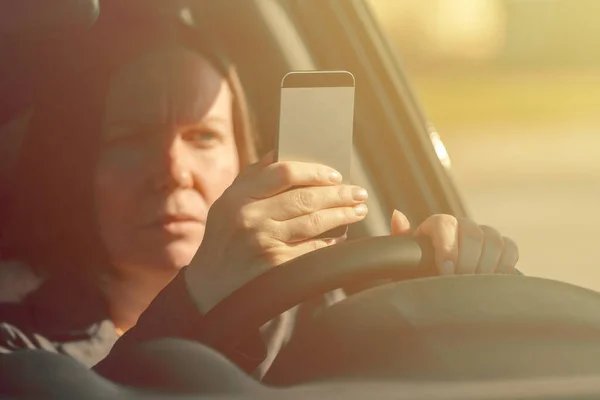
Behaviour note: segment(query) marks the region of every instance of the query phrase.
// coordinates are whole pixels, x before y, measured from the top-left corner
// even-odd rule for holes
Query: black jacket
[[[39,349],[68,355],[104,374],[112,356],[138,343],[161,338],[182,338],[200,341],[200,336],[194,338],[195,332],[200,333],[202,328],[202,316],[188,292],[182,270],[176,277],[157,297],[142,315],[135,326],[119,339],[115,327],[108,317],[108,308],[99,290],[72,279],[67,281],[49,280],[18,303],[0,303],[0,354],[29,349]],[[282,347],[289,341],[299,324],[315,312],[318,307],[327,306],[343,298],[343,294],[336,292],[327,295],[325,299],[317,304],[305,304],[283,314],[263,327],[261,331],[244,341],[234,354],[228,355],[231,360],[245,371],[261,379]]]

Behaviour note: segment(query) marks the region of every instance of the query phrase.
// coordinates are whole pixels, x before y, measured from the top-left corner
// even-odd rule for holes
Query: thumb
[[[407,235],[411,233],[411,228],[410,223],[408,219],[404,214],[397,210],[394,210],[392,214],[391,225],[391,234],[400,236]]]

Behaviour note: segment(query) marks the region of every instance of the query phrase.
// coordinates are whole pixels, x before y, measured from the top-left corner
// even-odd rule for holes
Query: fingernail
[[[358,187],[352,188],[352,192],[353,200],[358,201],[363,201],[367,200],[368,196],[368,193],[366,189]]]
[[[354,209],[357,216],[363,217],[367,215],[368,211],[368,209],[366,205],[365,204],[362,204],[355,206]]]
[[[336,171],[332,171],[329,175],[329,178],[332,183],[341,183],[343,178],[342,179],[342,175],[338,172]]]
[[[442,266],[441,275],[450,275],[454,274],[454,262],[449,260],[448,260],[444,262]]]

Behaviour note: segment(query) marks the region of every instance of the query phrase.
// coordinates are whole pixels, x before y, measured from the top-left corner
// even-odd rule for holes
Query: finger
[[[504,248],[496,269],[496,273],[507,274],[513,273],[515,267],[519,259],[519,253],[518,248],[515,242],[509,238],[503,237]]]
[[[358,186],[342,185],[337,185],[333,186],[307,187],[293,189],[280,194],[272,198],[264,200],[264,207],[268,207],[271,211],[271,218],[277,221],[284,221],[325,209],[357,205],[362,203],[367,200],[368,195],[366,190]]]
[[[324,165],[311,163],[295,162],[277,162],[264,167],[260,172],[260,174],[256,174],[246,180],[248,190],[250,197],[257,199],[264,199],[286,191],[293,187],[302,186],[322,186],[338,184],[342,182],[342,177],[340,173],[333,169]]]
[[[287,246],[292,250],[294,257],[297,257],[315,250],[331,246],[337,243],[335,239],[311,239],[304,241],[295,243]]]
[[[504,249],[504,242],[500,233],[496,230],[488,226],[483,225],[479,227],[484,232],[484,242],[478,265],[477,266],[476,273],[483,274],[491,274],[495,272]]]
[[[411,230],[411,226],[409,221],[406,215],[397,210],[394,210],[392,215],[391,224],[391,235],[405,235],[410,234]]]
[[[456,266],[456,274],[473,274],[476,272],[483,248],[484,240],[484,234],[481,228],[474,222],[466,218],[459,220],[458,239],[458,258]]]
[[[344,225],[348,225],[363,220],[369,211],[364,203],[353,207],[341,207],[322,210],[285,221],[279,223],[279,227],[276,234],[278,239],[284,242],[289,243],[299,242],[308,240],[330,230]]]
[[[332,241],[331,245],[343,243],[347,241],[347,234],[344,234],[344,235],[337,238],[329,239],[328,240]]]
[[[458,221],[454,216],[437,214],[429,217],[418,227],[415,233],[418,236],[425,236],[430,237],[434,251],[434,260],[441,275],[450,275],[454,273],[458,257]]]
[[[275,151],[270,151],[263,156],[259,161],[246,167],[236,178],[232,184],[224,192],[211,208],[212,209],[224,208],[229,210],[234,209],[247,202],[252,196],[248,196],[248,187],[252,185],[252,182],[260,178],[259,173],[266,167],[274,163],[276,156]]]
[[[325,240],[328,244],[329,245],[333,245],[342,243],[346,241],[347,239],[347,234],[343,234],[345,235],[335,238],[322,239]]]
[[[266,262],[265,270],[282,264],[295,258],[311,252],[320,249],[334,245],[335,243],[334,239],[311,239],[291,244],[286,244],[284,248],[280,247],[273,247],[269,248],[262,254]]]

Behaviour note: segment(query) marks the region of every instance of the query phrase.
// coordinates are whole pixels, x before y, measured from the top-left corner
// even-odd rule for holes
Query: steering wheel
[[[386,279],[398,282],[372,288],[349,297],[318,314],[310,327],[294,337],[275,361],[264,381],[268,386],[258,385],[227,361],[222,355],[195,342],[173,339],[150,341],[130,349],[132,357],[119,358],[114,362],[131,362],[124,369],[128,375],[149,365],[152,378],[163,386],[132,388],[106,381],[67,358],[44,352],[33,354],[34,359],[24,360],[26,353],[11,355],[13,364],[0,379],[0,388],[6,391],[8,381],[14,393],[64,394],[86,389],[100,398],[113,397],[128,399],[145,398],[157,389],[171,399],[177,394],[231,391],[241,394],[247,389],[260,398],[308,398],[314,394],[329,398],[363,398],[374,393],[381,398],[412,398],[511,399],[598,398],[600,377],[600,293],[555,281],[523,276],[486,276],[482,275],[420,278],[435,275],[430,244],[403,237],[378,237],[333,246],[305,255],[273,269],[244,286],[206,314],[203,341],[219,350],[230,348],[248,333],[285,311],[313,297],[357,281]],[[33,372],[46,362],[47,373],[23,379],[18,374],[20,364]],[[323,382],[311,389],[310,382]],[[359,385],[346,385],[355,380]]]
[[[257,331],[261,326],[282,313],[308,300],[333,290],[364,282],[383,280],[400,281],[437,275],[433,261],[433,251],[431,243],[425,239],[415,239],[411,237],[383,236],[342,243],[309,253],[287,262],[261,275],[233,293],[208,312],[203,319],[202,342],[226,354],[239,340],[249,333]]]
[[[264,381],[276,386],[291,386],[318,380],[360,378],[398,380],[493,379],[600,374],[600,293],[553,280],[513,275],[474,275],[436,276],[431,245],[408,237],[385,236],[340,244],[307,254],[271,270],[245,285],[212,309],[205,317],[201,341],[224,354],[229,354],[240,341],[278,315],[308,300],[332,290],[365,281],[392,280],[392,284],[380,285],[350,296],[319,313],[286,346],[269,369]]]

